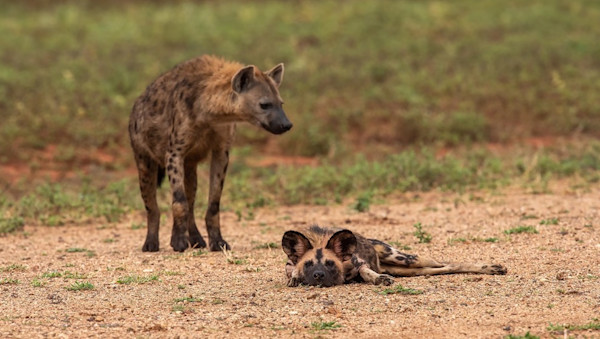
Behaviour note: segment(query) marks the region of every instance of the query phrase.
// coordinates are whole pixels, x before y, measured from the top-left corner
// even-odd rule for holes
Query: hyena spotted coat
[[[130,116],[129,132],[139,176],[140,189],[147,213],[147,235],[142,251],[159,251],[158,229],[160,216],[156,198],[156,190],[166,172],[171,187],[172,197],[173,226],[170,244],[175,251],[183,251],[189,247],[206,247],[206,243],[197,228],[194,216],[194,203],[197,185],[197,163],[210,157],[210,180],[208,198],[208,207],[205,218],[210,250],[215,251],[230,247],[221,235],[219,218],[220,200],[229,159],[229,152],[235,132],[235,123],[244,121],[257,125],[274,134],[281,134],[291,129],[292,125],[282,108],[283,102],[278,90],[283,78],[284,67],[281,63],[265,73],[254,66],[246,66],[211,56],[201,56],[181,63],[152,82],[135,102]]]
[[[460,263],[440,263],[434,260],[400,252],[388,244],[375,239],[368,239],[347,229],[335,229],[313,226],[297,231],[292,230],[285,232],[282,241],[282,249],[287,255],[289,259],[286,265],[286,275],[288,279],[288,286],[297,286],[301,284],[328,287],[354,281],[362,281],[374,284],[391,285],[394,281],[392,276],[407,276],[461,273],[506,274],[506,268],[500,265]]]

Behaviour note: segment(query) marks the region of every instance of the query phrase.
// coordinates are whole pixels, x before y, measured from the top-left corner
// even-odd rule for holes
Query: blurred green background
[[[213,54],[266,69],[282,61],[287,66],[281,92],[295,129],[281,136],[273,136],[250,125],[240,125],[232,171],[226,184],[225,201],[241,215],[244,209],[272,204],[343,202],[345,198],[370,201],[401,190],[490,188],[513,182],[537,183],[567,176],[581,178],[588,184],[598,179],[600,146],[596,140],[600,133],[600,2],[559,0],[499,1],[109,1],[0,0],[0,126],[0,225],[31,223],[59,224],[87,217],[103,217],[110,221],[141,207],[127,132],[127,120],[133,101],[155,77],[182,61],[201,54]],[[271,164],[295,163],[308,157],[312,166],[285,165],[253,166],[252,160],[265,155],[278,156]],[[201,182],[198,209],[206,197]],[[166,207],[168,188],[162,188]]]

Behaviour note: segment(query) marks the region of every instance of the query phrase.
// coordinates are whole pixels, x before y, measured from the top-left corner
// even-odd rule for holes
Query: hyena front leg
[[[173,139],[170,148],[167,154],[167,166],[166,168],[170,183],[172,194],[172,202],[173,226],[171,240],[170,244],[175,251],[182,252],[186,250],[189,245],[187,233],[188,228],[187,224],[189,219],[189,208],[186,196],[183,177],[184,175],[184,160],[181,151],[172,146],[176,143]]]
[[[219,251],[223,248],[230,249],[229,245],[222,237],[220,229],[220,201],[225,178],[227,170],[229,158],[229,149],[213,149],[211,156],[210,175],[208,207],[205,217],[206,226],[209,239],[210,251]]]
[[[197,186],[197,165],[198,161],[186,159],[184,163],[184,172],[185,170],[184,179],[185,192],[188,203],[188,217],[187,228],[189,237],[189,241],[192,248],[206,248],[206,243],[199,232],[195,220],[194,208]]]
[[[159,227],[160,213],[157,202],[156,196],[158,172],[159,171],[158,164],[149,157],[140,154],[136,154],[136,163],[138,171],[140,190],[147,214],[147,234],[145,242],[142,248],[142,251],[147,252],[155,252],[159,250]]]

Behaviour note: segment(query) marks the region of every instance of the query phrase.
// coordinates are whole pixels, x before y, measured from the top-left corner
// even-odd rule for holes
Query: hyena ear
[[[356,249],[357,245],[357,240],[355,236],[351,231],[347,230],[340,230],[332,235],[327,244],[326,248],[333,251],[342,261],[350,260]]]
[[[302,256],[309,250],[313,248],[309,240],[302,234],[296,231],[288,231],[284,233],[282,240],[282,250],[286,253],[288,257],[293,263],[295,265]]]
[[[232,88],[235,92],[240,93],[246,90],[251,86],[255,79],[254,74],[255,67],[252,65],[243,68],[238,71],[233,77],[231,82],[232,84]]]
[[[284,69],[284,65],[285,64],[281,63],[274,67],[270,70],[266,72],[267,75],[274,80],[278,87],[279,87],[283,79]]]

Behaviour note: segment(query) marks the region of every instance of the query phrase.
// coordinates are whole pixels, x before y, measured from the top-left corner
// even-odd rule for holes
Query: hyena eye
[[[272,108],[272,103],[260,103],[260,105],[261,109],[266,110]]]

